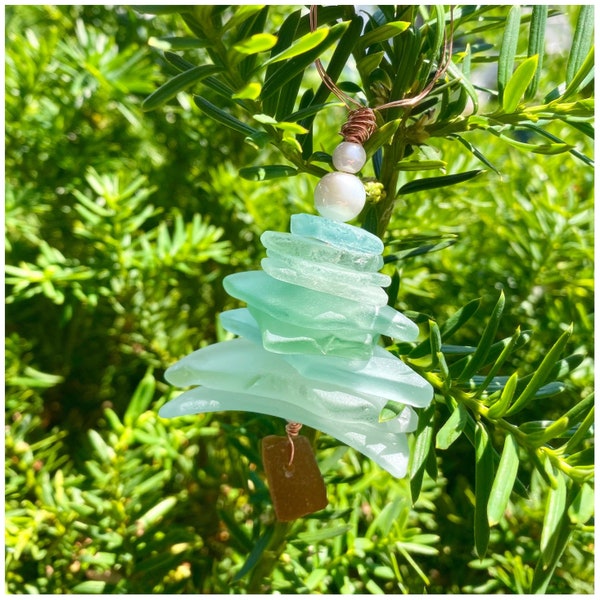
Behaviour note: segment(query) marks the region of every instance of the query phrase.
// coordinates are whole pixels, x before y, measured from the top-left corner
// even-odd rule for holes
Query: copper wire
[[[342,127],[340,133],[346,142],[351,142],[361,144],[368,140],[377,127],[375,113],[371,108],[366,107],[362,107],[352,111],[348,115],[347,120]]]
[[[302,424],[297,422],[288,422],[285,429],[291,446],[290,458],[288,466],[291,466],[293,462],[295,453],[295,449],[294,440],[298,435],[302,427]]]
[[[446,73],[452,58],[453,38],[454,27],[453,8],[451,5],[450,10],[450,22],[451,32],[449,42],[445,30],[442,44],[443,50],[440,62],[436,71],[429,84],[418,94],[412,97],[390,102],[376,107],[380,110],[397,107],[408,107],[415,106],[429,94],[439,79]]]
[[[352,105],[360,107],[363,106],[357,101],[343,92],[328,75],[320,59],[315,59],[315,65],[320,77],[324,84],[339,100],[343,102],[347,109],[350,110]],[[317,5],[311,5],[309,13],[309,23],[311,32],[315,31],[318,25],[317,18]]]
[[[324,84],[337,98],[341,100],[349,111],[348,120],[342,128],[341,133],[345,140],[363,144],[376,129],[374,110],[363,106],[357,101],[343,92],[328,75],[320,60],[316,58],[315,65]],[[444,76],[450,64],[452,55],[454,22],[453,15],[453,7],[450,6],[450,22],[451,32],[449,42],[444,30],[443,51],[438,67],[431,80],[423,90],[413,97],[392,101],[376,107],[376,111],[390,108],[411,107],[416,105],[430,93],[440,78]],[[310,5],[309,22],[311,32],[315,31],[318,25],[317,16],[318,5]],[[352,110],[352,105],[360,107]]]

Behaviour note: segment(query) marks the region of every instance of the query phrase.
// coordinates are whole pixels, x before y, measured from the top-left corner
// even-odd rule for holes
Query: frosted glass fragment
[[[361,366],[339,358],[335,356],[317,357],[301,355],[290,355],[283,358],[301,374],[308,378],[331,383],[345,387],[349,387],[357,391],[384,397],[391,400],[420,407],[428,406],[432,399],[432,390],[429,383],[396,357],[379,346],[375,346],[370,360]]]
[[[243,337],[258,345],[262,345],[262,337],[256,321],[247,308],[240,308],[226,311],[220,314],[219,318],[221,322],[222,327],[235,335]]]
[[[378,237],[361,228],[322,217],[306,214],[296,214],[291,216],[291,233],[315,238],[338,247],[356,251],[362,251],[374,254],[381,254],[384,248],[383,243]]]
[[[358,421],[349,423],[338,418],[333,418],[304,409],[304,403],[284,400],[276,402],[269,398],[202,387],[197,387],[182,394],[162,407],[159,412],[159,416],[167,418],[200,413],[234,410],[266,414],[302,423],[325,433],[352,447],[371,459],[396,477],[405,477],[409,454],[408,441],[404,433],[391,432],[381,427],[382,423],[370,423]]]
[[[318,291],[326,288],[328,294],[356,300],[377,306],[381,306],[387,303],[388,297],[382,286],[387,286],[392,282],[390,277],[380,273],[367,273],[353,272],[347,269],[336,268],[313,263],[296,258],[291,258],[285,261],[275,258],[266,258],[260,263],[265,272],[276,279]]]
[[[290,257],[297,257],[309,261],[318,261],[324,264],[335,265],[348,269],[355,269],[361,271],[379,271],[384,264],[383,257],[378,253],[371,253],[337,247],[328,243],[312,238],[286,233],[267,231],[261,235],[261,240],[267,251],[267,255],[281,258]]]
[[[361,359],[367,359],[371,357],[373,350],[373,335],[368,332],[356,329],[339,329],[334,332],[332,331],[309,328],[279,321],[267,313],[250,306],[249,311],[255,319],[262,333],[262,343],[264,348],[272,352],[289,354],[332,355],[339,357]]]
[[[226,291],[232,296],[246,302],[252,306],[256,306],[280,320],[297,324],[306,323],[315,328],[322,329],[340,329],[355,328],[382,334],[405,341],[414,341],[418,336],[418,327],[409,319],[389,306],[373,306],[300,287],[274,279],[262,271],[248,271],[227,276],[223,282]]]

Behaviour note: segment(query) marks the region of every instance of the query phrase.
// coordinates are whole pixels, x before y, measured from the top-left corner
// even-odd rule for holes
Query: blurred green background
[[[149,37],[168,35],[182,26],[174,15],[151,19],[125,7],[77,6],[10,6],[6,8],[6,440],[6,592],[11,593],[244,593],[248,586],[239,573],[272,513],[260,465],[259,440],[283,427],[276,419],[245,413],[206,415],[165,422],[155,414],[172,392],[162,379],[164,369],[189,351],[225,338],[216,318],[221,311],[238,306],[222,289],[221,280],[228,273],[257,268],[264,253],[258,237],[266,229],[286,231],[291,212],[312,212],[313,176],[255,183],[240,178],[236,170],[256,160],[256,152],[240,136],[204,117],[184,94],[160,111],[142,113],[140,102],[163,82],[170,67],[147,44]],[[498,169],[460,186],[410,195],[397,208],[388,232],[391,237],[454,234],[458,242],[442,251],[408,259],[402,265],[399,308],[426,314],[441,322],[473,298],[482,297],[482,314],[488,314],[503,289],[508,306],[497,336],[511,336],[516,326],[535,332],[532,341],[513,361],[516,368],[537,362],[571,322],[575,326],[568,351],[587,355],[549,406],[529,408],[531,418],[552,418],[592,392],[593,384],[593,171],[570,155],[528,155],[475,135],[471,139]],[[319,458],[331,501],[325,514],[301,521],[271,577],[271,592],[418,593],[520,592],[528,586],[544,513],[543,485],[534,477],[528,501],[517,499],[491,539],[489,557],[481,561],[472,553],[473,449],[462,439],[441,455],[438,482],[426,478],[419,502],[411,507],[405,480],[396,480],[354,452],[323,436],[319,442]],[[593,533],[582,527],[575,532],[548,593],[593,593]],[[457,143],[434,141],[440,156],[458,172],[481,167]],[[340,121],[334,112],[318,124],[327,151]],[[454,343],[476,344],[485,323],[472,321]],[[546,81],[558,81],[549,60]]]

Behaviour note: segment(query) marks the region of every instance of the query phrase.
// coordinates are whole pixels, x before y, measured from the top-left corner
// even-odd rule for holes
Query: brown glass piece
[[[262,454],[263,462],[277,519],[282,522],[291,521],[326,507],[328,503],[325,485],[319,469],[309,440],[304,436],[293,437],[294,449],[294,458],[290,466],[291,447],[289,437],[277,436],[267,436],[262,441]]]

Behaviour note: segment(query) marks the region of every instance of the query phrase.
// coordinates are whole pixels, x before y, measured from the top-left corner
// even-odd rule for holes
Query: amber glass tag
[[[287,436],[266,436],[262,441],[262,454],[263,462],[277,519],[282,522],[291,521],[326,507],[328,503],[324,481],[320,472],[309,440],[301,435],[294,438],[294,458],[290,466],[290,441]]]

